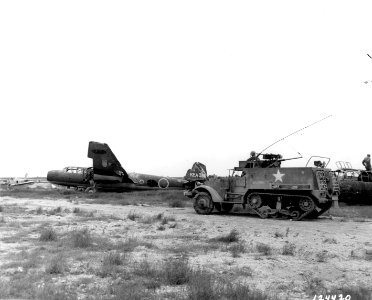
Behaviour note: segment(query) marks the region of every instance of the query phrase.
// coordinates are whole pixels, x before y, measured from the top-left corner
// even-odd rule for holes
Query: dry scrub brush
[[[88,229],[86,228],[83,229],[71,231],[70,236],[73,247],[78,248],[86,248],[91,246],[93,240],[91,235]]]
[[[68,270],[67,266],[66,261],[62,254],[58,254],[50,259],[48,266],[46,268],[46,273],[51,274],[61,274]]]
[[[272,249],[269,245],[262,243],[257,243],[256,248],[257,251],[262,254],[267,255],[271,255],[272,251]]]
[[[96,271],[96,275],[100,276],[101,277],[106,277],[114,275],[114,274],[119,272],[118,267],[119,266],[123,265],[124,261],[125,261],[126,257],[124,254],[116,252],[111,252],[109,253],[104,255],[100,268]]]
[[[47,228],[45,228],[41,233],[39,239],[39,241],[56,241],[57,239],[57,235],[53,228],[49,227]]]
[[[287,243],[283,246],[282,250],[282,254],[285,255],[289,255],[293,256],[295,252],[296,246],[294,243]]]
[[[153,243],[141,240],[137,239],[139,238],[132,237],[130,237],[124,241],[121,241],[115,245],[115,249],[116,249],[122,252],[131,252],[135,250],[136,248],[141,246],[149,249],[156,248],[156,247]]]
[[[240,240],[240,236],[238,231],[236,229],[232,229],[229,233],[225,235],[221,235],[221,236],[210,239],[211,242],[217,242],[230,243],[237,242]]]

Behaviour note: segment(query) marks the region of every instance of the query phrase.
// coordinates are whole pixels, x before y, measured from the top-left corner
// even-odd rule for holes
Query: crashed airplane
[[[335,172],[340,186],[340,190],[339,201],[344,202],[350,204],[363,204],[372,205],[372,172],[370,171],[358,169],[353,168],[350,162],[340,161],[336,162],[337,169]]]
[[[206,166],[196,161],[183,178],[170,177],[166,177],[136,173],[127,173],[107,144],[90,141],[88,149],[88,157],[93,159],[93,167],[67,167],[62,170],[57,170],[49,171],[47,175],[47,179],[50,183],[92,192],[99,191],[121,192],[135,190],[166,189],[183,189],[193,187],[198,182],[205,181],[207,178]]]
[[[35,181],[28,178],[28,174],[26,173],[24,177],[25,178],[6,178],[0,179],[0,186],[4,187],[5,186],[9,189],[10,189],[17,186],[31,185],[35,183]]]

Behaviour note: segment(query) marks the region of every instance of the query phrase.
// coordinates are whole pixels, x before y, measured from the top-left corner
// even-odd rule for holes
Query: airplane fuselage
[[[88,157],[93,159],[93,167],[86,168],[84,167],[67,167],[62,170],[52,171],[48,171],[47,180],[54,184],[70,187],[84,188],[94,190],[118,191],[137,190],[162,189],[184,189],[186,186],[195,185],[198,180],[205,180],[207,175],[205,166],[199,162],[194,163],[193,167],[187,171],[184,179],[179,178],[167,177],[137,173],[127,173],[118,160],[108,145],[104,143],[100,143],[91,141],[88,147]]]
[[[93,180],[97,190],[116,191],[142,190],[159,189],[183,189],[185,184],[187,181],[182,179],[137,173],[129,173],[124,183],[122,177],[114,175],[107,175],[91,173],[92,168],[74,167],[67,167],[62,170],[57,170],[49,171],[47,175],[47,180],[53,184],[71,187],[87,188],[92,186],[91,180]]]

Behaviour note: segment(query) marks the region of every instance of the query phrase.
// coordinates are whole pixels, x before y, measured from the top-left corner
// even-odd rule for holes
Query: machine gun
[[[258,156],[251,158],[246,161],[240,161],[239,164],[239,168],[272,168],[279,167],[281,166],[281,162],[289,160],[299,159],[303,157],[302,156],[299,152],[300,156],[296,157],[283,159],[281,154],[275,154],[269,153],[271,154],[260,154],[258,155],[262,155],[262,160],[258,158]]]
[[[263,160],[261,166],[263,168],[268,168],[279,167],[281,166],[281,162],[291,160],[298,159],[302,158],[302,156],[299,152],[300,156],[296,157],[283,159],[281,154],[263,154]]]

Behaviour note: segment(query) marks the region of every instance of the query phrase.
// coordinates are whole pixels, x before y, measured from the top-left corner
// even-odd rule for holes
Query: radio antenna
[[[300,129],[280,139],[270,145],[261,151],[256,157],[257,157],[261,154],[266,150],[275,144],[299,132],[320,122],[332,116],[333,115],[329,115],[329,116],[322,118],[322,119],[315,122]]]

